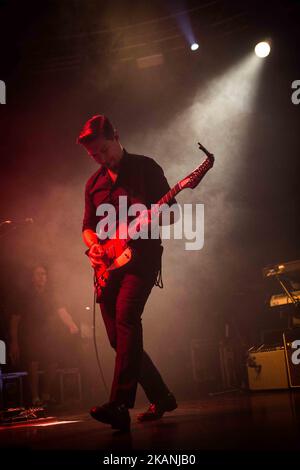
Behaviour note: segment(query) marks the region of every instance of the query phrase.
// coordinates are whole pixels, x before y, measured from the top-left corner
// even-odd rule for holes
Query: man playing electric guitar
[[[131,240],[134,253],[132,261],[119,269],[108,270],[98,278],[97,287],[103,282],[105,288],[97,296],[101,312],[111,346],[116,350],[115,368],[109,403],[93,407],[90,412],[92,417],[102,422],[109,424],[115,429],[129,429],[130,425],[129,409],[134,407],[137,385],[141,385],[150,403],[149,409],[137,417],[139,421],[158,420],[166,412],[177,408],[175,397],[169,390],[151,359],[143,349],[142,325],[141,318],[146,302],[160,272],[162,251],[161,241],[159,237],[153,237]],[[83,239],[88,248],[88,254],[96,275],[107,263],[107,253],[96,232],[97,225],[102,219],[96,214],[97,208],[104,204],[111,204],[118,214],[120,210],[119,203],[121,195],[127,197],[128,206],[137,203],[143,203],[148,209],[169,192],[169,197],[165,202],[172,204],[176,202],[173,196],[183,188],[178,186],[177,191],[172,192],[161,167],[151,158],[127,153],[120,143],[118,134],[107,117],[103,115],[97,115],[86,122],[77,140],[100,166],[87,182],[85,192],[85,210],[83,222]],[[140,217],[139,225],[148,224],[147,217]],[[168,223],[174,223],[174,218]]]

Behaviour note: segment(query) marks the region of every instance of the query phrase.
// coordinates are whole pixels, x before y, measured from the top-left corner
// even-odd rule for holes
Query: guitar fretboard
[[[156,203],[159,207],[163,204],[167,204],[182,190],[187,187],[195,187],[201,180],[207,172],[212,166],[212,162],[211,157],[209,157],[186,178],[180,181],[173,187]]]
[[[181,191],[180,182],[178,182],[175,186],[168,191],[157,203],[158,206],[160,206],[163,204],[167,204]]]

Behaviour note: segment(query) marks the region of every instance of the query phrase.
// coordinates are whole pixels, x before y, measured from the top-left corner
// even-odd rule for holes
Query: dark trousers
[[[156,402],[165,396],[169,391],[157,369],[148,355],[143,349],[142,315],[145,305],[156,279],[158,270],[157,263],[150,263],[147,267],[134,269],[121,268],[121,270],[113,272],[100,303],[100,308],[111,346],[116,350],[114,376],[111,390],[110,401],[123,403],[129,408],[134,408],[137,384],[140,383],[150,403]]]

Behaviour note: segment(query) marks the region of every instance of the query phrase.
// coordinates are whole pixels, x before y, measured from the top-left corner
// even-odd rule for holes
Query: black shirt
[[[142,203],[149,209],[164,195],[169,191],[170,187],[162,169],[152,158],[140,155],[128,154],[124,148],[124,153],[121,160],[117,180],[113,183],[106,168],[102,165],[96,173],[94,173],[87,182],[85,192],[85,209],[82,230],[90,229],[96,231],[97,224],[101,218],[95,214],[98,206],[104,203],[109,203],[113,205],[118,213],[119,196],[127,196],[127,202],[128,208],[131,204],[138,203]],[[134,241],[135,248],[145,253],[150,247],[155,249],[161,245],[161,238],[152,240],[150,239],[139,239]],[[169,204],[176,202],[174,198]]]

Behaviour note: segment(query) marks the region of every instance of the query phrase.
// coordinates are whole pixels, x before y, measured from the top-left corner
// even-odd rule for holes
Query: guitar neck
[[[169,203],[182,189],[180,185],[180,182],[178,182],[175,186],[168,191],[157,203],[157,204],[159,207],[163,204],[169,204]]]
[[[163,204],[168,204],[179,192],[188,187],[193,188],[198,185],[207,172],[212,166],[212,155],[209,155],[202,164],[198,167],[189,175],[185,178],[180,181],[173,187],[156,203],[159,207]],[[189,184],[191,178],[195,178],[197,180],[196,184],[192,185]]]

